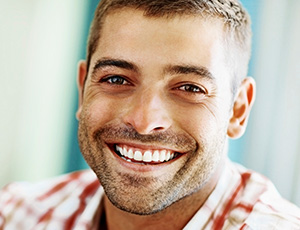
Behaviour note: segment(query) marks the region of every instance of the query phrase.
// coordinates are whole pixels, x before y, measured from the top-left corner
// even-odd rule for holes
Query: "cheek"
[[[96,98],[92,102],[88,102],[84,103],[82,112],[85,120],[88,122],[88,127],[89,125],[92,129],[96,129],[114,119],[117,113],[117,110],[115,110],[119,107],[109,100],[100,98]]]
[[[209,135],[214,132],[217,128],[219,124],[219,122],[216,117],[216,116],[207,106],[201,105],[192,105],[191,108],[180,109],[182,110],[177,109],[177,111],[183,111],[181,112],[177,112],[177,120],[180,125],[180,128],[184,130],[194,137]]]

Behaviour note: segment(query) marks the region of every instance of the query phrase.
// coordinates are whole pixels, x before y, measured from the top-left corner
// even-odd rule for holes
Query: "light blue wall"
[[[88,0],[78,0],[75,5],[73,0],[45,0],[41,1],[33,0],[24,1],[14,0],[0,0],[0,67],[1,71],[0,80],[0,106],[1,110],[0,129],[0,187],[13,181],[35,181],[60,174],[65,171],[66,154],[69,148],[69,141],[70,130],[73,125],[70,114],[73,109],[75,84],[76,67],[79,55],[78,47],[82,46],[82,36],[83,22],[86,17],[85,13]]]
[[[77,132],[78,122],[75,117],[75,115],[78,105],[78,99],[77,101],[78,95],[77,88],[74,87],[74,98],[76,98],[76,100],[74,100],[73,111],[74,116],[72,116],[72,121],[73,125],[70,131],[70,143],[66,164],[66,168],[65,172],[69,172],[75,170],[88,168],[88,166],[81,154],[80,151],[77,138]],[[85,25],[86,23],[85,29],[82,34],[83,38],[83,43],[81,47],[81,55],[78,59],[85,59],[86,55],[86,46],[87,40],[90,24],[93,18],[96,7],[99,2],[99,0],[90,0],[89,3],[88,11],[86,20]]]
[[[259,30],[259,19],[261,6],[261,2],[257,0],[241,0],[242,3],[249,13],[251,17],[252,23],[253,36],[252,43],[252,57],[250,61],[249,68],[249,76],[251,76],[255,78],[255,76],[253,76],[253,71],[256,59],[255,60],[257,47],[258,42],[257,42]],[[243,162],[244,155],[242,154],[245,152],[244,149],[247,145],[247,140],[249,137],[249,131],[246,131],[246,132],[243,137],[237,140],[230,140],[229,143],[229,156],[233,161],[241,163]],[[251,126],[251,115],[250,118],[248,126]]]

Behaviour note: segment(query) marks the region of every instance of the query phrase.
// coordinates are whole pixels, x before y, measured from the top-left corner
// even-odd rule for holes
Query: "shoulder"
[[[240,192],[236,200],[228,217],[227,225],[238,226],[243,226],[243,229],[300,229],[300,209],[295,205],[291,203],[282,197],[280,195],[271,181],[260,174],[247,169],[240,165],[234,164],[233,167],[240,175],[243,187]]]
[[[99,186],[97,179],[93,172],[90,170],[84,170],[62,175],[56,177],[33,183],[27,182],[17,182],[9,184],[3,188],[0,192],[0,205],[6,202],[10,203],[16,199],[29,199],[38,201],[42,201],[53,196],[59,197],[71,195],[89,186],[94,183],[95,187]]]
[[[66,217],[78,208],[78,204],[83,203],[94,195],[98,189],[100,185],[94,173],[90,170],[84,170],[67,174],[35,183],[22,182],[12,183],[4,187],[0,192],[0,230],[1,228],[1,224],[7,226],[7,225],[16,226],[17,222],[19,222],[26,225],[26,229],[30,226],[34,226],[46,218],[53,217],[54,213],[61,214]]]

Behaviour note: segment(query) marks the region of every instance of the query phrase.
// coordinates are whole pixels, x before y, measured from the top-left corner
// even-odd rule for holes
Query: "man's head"
[[[245,78],[250,46],[249,28],[245,25],[248,19],[237,3],[224,2],[222,7],[221,1],[138,1],[103,0],[97,10],[89,42],[88,64],[84,62],[80,63],[78,80],[80,103],[77,115],[79,122],[79,141],[82,153],[90,166],[96,173],[110,201],[117,207],[128,212],[139,214],[153,214],[194,193],[203,193],[209,187],[213,187],[218,179],[226,154],[226,137],[238,138],[244,132],[250,110],[254,100],[254,83],[252,79]],[[232,91],[234,82],[240,82],[244,77],[234,97]],[[239,15],[240,21],[229,17],[234,12]]]

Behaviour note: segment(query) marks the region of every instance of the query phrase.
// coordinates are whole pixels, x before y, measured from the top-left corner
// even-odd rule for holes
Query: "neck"
[[[220,176],[221,170],[220,168],[215,174],[205,185],[202,189],[195,193],[176,202],[170,206],[163,210],[155,214],[142,216],[129,213],[121,210],[114,206],[105,195],[104,200],[104,206],[106,217],[106,225],[108,230],[142,229],[147,230],[153,229],[157,230],[164,229],[183,229],[184,227],[191,219],[195,214],[202,206],[213,190]]]

